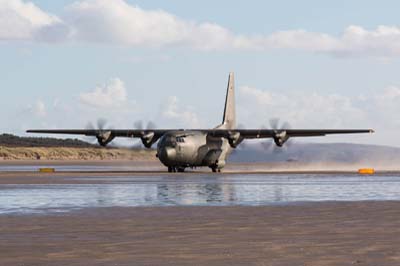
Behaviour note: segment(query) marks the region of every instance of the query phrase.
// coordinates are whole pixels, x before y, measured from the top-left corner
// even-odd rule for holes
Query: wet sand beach
[[[48,163],[57,168],[67,166],[54,174],[43,174],[33,171],[38,166],[47,165],[8,163],[0,174],[0,265],[44,266],[49,265],[204,265],[302,265],[345,265],[400,266],[400,176],[398,172],[383,172],[373,176],[360,176],[352,172],[265,172],[246,174],[234,168],[227,169],[227,173],[215,174],[200,170],[195,173],[169,174],[157,169],[160,165],[141,163],[133,164],[133,169],[124,169],[125,162],[105,164],[106,168],[98,168],[101,163]]]
[[[315,203],[281,206],[243,207],[178,207],[130,208],[96,208],[61,214],[31,215],[0,215],[0,265],[245,265],[394,265],[400,265],[400,202],[354,202],[352,203]]]

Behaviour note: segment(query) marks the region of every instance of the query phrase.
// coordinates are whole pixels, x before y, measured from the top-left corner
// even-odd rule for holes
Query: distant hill
[[[0,146],[9,147],[68,147],[73,148],[71,147],[78,148],[80,147],[85,148],[91,148],[98,147],[98,145],[91,144],[78,139],[64,139],[52,138],[30,137],[21,137],[9,134],[2,134],[0,137]]]
[[[230,162],[296,162],[319,163],[324,162],[349,163],[368,163],[375,164],[384,162],[386,164],[396,164],[400,166],[400,148],[375,145],[369,145],[345,143],[311,143],[295,142],[283,148],[276,147],[265,142],[246,143],[238,149],[234,151],[230,158]]]

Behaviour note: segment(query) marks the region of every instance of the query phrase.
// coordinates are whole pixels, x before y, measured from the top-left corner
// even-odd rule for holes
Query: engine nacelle
[[[278,132],[275,132],[274,136],[273,138],[275,143],[278,147],[282,147],[285,142],[289,139],[289,136],[288,136],[286,131],[282,131]]]
[[[151,147],[158,139],[157,137],[156,139],[154,132],[149,132],[147,133],[143,133],[141,137],[142,142],[145,147],[147,148],[151,148]]]
[[[112,141],[115,137],[116,136],[113,136],[111,131],[105,131],[107,132],[102,132],[97,135],[96,137],[98,141],[99,144],[104,147]]]
[[[239,132],[234,132],[229,134],[228,141],[230,145],[232,148],[236,148],[243,140],[243,138],[241,137]]]

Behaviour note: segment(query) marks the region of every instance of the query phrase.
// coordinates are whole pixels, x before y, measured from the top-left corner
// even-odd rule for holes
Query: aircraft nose
[[[164,147],[159,154],[159,159],[166,162],[172,161],[176,159],[176,150],[174,148],[170,147]]]
[[[173,159],[175,159],[176,155],[176,151],[175,149],[171,147],[168,147],[164,150],[166,150],[166,154],[168,158]]]

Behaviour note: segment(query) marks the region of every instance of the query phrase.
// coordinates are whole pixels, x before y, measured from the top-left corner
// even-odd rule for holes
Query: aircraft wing
[[[115,137],[125,137],[132,138],[136,137],[139,138],[148,133],[153,133],[157,136],[163,136],[166,132],[172,130],[145,129],[147,130],[129,129],[63,129],[59,130],[55,129],[53,130],[27,130],[27,133],[55,134],[66,135],[77,135],[94,136],[98,136],[105,133],[111,133]]]
[[[230,130],[222,129],[216,129],[208,132],[209,135],[216,137],[222,137],[227,138],[231,146],[234,147],[238,146],[244,139],[254,139],[269,138],[273,138],[277,146],[282,146],[290,137],[310,137],[323,136],[333,134],[346,134],[367,133],[371,133],[375,132],[371,129],[234,129]]]
[[[57,134],[80,135],[93,136],[97,138],[100,145],[105,146],[116,137],[140,138],[145,146],[149,148],[162,136],[166,133],[173,131],[202,132],[207,134],[212,137],[220,137],[228,139],[228,140],[232,147],[236,147],[238,145],[245,139],[250,139],[273,138],[275,142],[278,146],[282,146],[290,137],[308,137],[323,136],[333,134],[345,134],[368,133],[373,133],[373,129],[186,129],[148,129],[144,130],[132,129],[103,129],[99,130],[91,129],[87,130],[77,129],[72,129],[70,130],[28,130],[27,133]]]
[[[132,138],[137,137],[141,137],[147,133],[153,133],[157,136],[161,136],[170,131],[198,131],[206,133],[214,137],[228,137],[234,133],[239,133],[241,137],[248,139],[265,138],[273,138],[278,133],[285,132],[290,137],[306,137],[323,136],[333,134],[345,134],[368,133],[372,133],[375,131],[371,129],[208,129],[148,129],[144,130],[132,129],[103,129],[99,130],[91,129],[88,130],[84,129],[63,129],[61,130],[56,129],[52,130],[27,130],[27,133],[55,134],[74,135],[97,136],[105,132],[110,132],[115,137],[128,137]]]
[[[67,130],[61,129],[63,130],[28,130],[27,133],[55,134],[68,135],[79,135],[92,136],[96,137],[98,141],[101,146],[105,146],[109,143],[115,138],[118,137],[137,138],[141,138],[142,142],[146,148],[150,148],[162,135],[171,130],[145,129],[147,130],[129,129],[73,129]]]
[[[216,129],[214,130],[210,130],[208,131],[211,136],[220,137],[227,137],[231,134],[239,133],[241,137],[247,139],[268,138],[272,138],[279,134],[285,133],[289,137],[308,137],[323,136],[333,134],[345,134],[368,133],[372,133],[375,131],[371,129]]]

